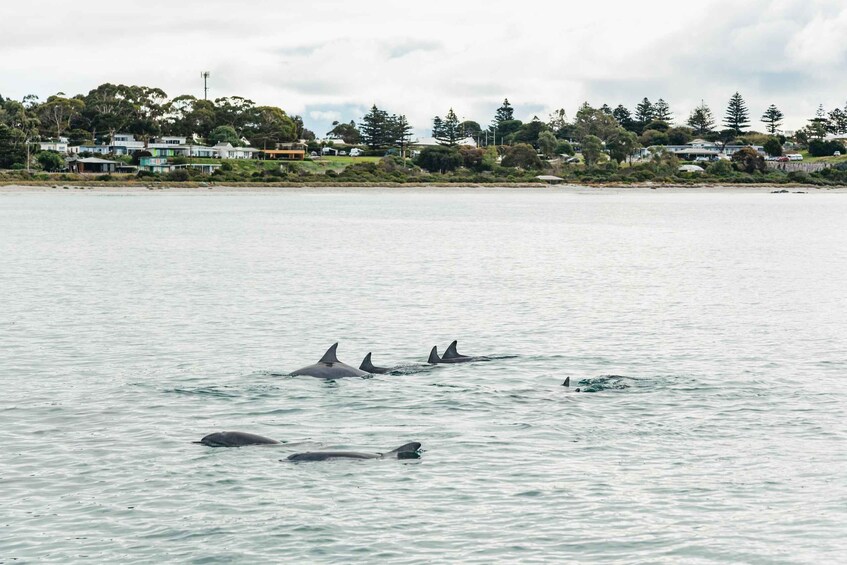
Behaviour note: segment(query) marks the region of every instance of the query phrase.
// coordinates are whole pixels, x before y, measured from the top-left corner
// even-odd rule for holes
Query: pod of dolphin
[[[290,376],[308,376],[330,380],[349,377],[362,377],[374,374],[387,374],[395,369],[373,366],[371,351],[366,355],[358,369],[338,360],[336,351],[339,343],[335,343],[326,352],[318,362],[292,372]],[[344,451],[318,451],[292,454],[286,459],[293,462],[312,461],[322,461],[334,459],[382,459],[386,458],[411,459],[420,457],[421,444],[417,442],[410,442],[388,452],[371,453]],[[279,441],[255,434],[233,431],[208,434],[196,443],[211,447],[240,447],[256,445],[279,445]],[[486,357],[476,357],[459,354],[457,350],[457,341],[454,340],[440,357],[436,345],[432,348],[427,362],[432,365],[441,364],[454,364],[490,360]]]

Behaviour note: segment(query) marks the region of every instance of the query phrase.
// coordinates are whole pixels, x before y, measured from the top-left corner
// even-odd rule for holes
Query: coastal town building
[[[73,146],[63,145],[58,142],[44,142],[41,150],[54,150],[61,153],[75,154],[86,153],[97,155],[128,155],[138,151],[146,151],[156,157],[200,157],[222,159],[253,159],[260,151],[251,147],[235,147],[229,143],[222,142],[210,147],[189,143],[187,137],[171,136],[165,136],[152,139],[146,142],[137,139],[131,134],[120,133],[114,135],[111,143],[103,144],[89,144]],[[44,145],[49,145],[48,149],[44,149]],[[60,147],[55,150],[50,147]]]
[[[47,141],[39,142],[39,146],[41,151],[53,151],[59,153],[68,153],[68,140],[60,138],[60,141]]]
[[[68,168],[71,173],[91,173],[106,174],[116,172],[116,168],[120,163],[114,161],[91,157],[86,158],[73,158],[68,161]]]
[[[304,160],[306,155],[306,151],[302,144],[282,144],[276,149],[267,149],[260,151],[264,159],[285,160]]]
[[[762,146],[740,145],[730,145],[722,146],[718,144],[701,139],[696,139],[687,144],[681,145],[675,145],[655,146],[647,148],[643,148],[638,151],[637,156],[641,158],[648,158],[651,154],[651,148],[653,151],[660,149],[673,154],[683,160],[695,161],[694,160],[702,161],[715,160],[729,157],[738,151],[746,147],[751,147],[758,152],[765,156],[764,148]]]
[[[211,174],[221,167],[221,164],[193,163],[173,164],[169,162],[167,157],[155,156],[140,157],[138,169],[155,173],[166,173],[181,169],[192,169],[197,170],[204,174]]]

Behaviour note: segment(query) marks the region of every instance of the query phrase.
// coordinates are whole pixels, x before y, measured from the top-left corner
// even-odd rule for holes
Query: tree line
[[[586,102],[577,111],[573,119],[569,119],[564,109],[555,110],[544,122],[536,116],[527,123],[515,118],[514,109],[507,98],[497,110],[489,125],[484,127],[474,120],[460,120],[452,107],[444,116],[435,116],[432,121],[432,137],[442,146],[457,147],[470,137],[478,146],[528,144],[545,155],[567,153],[571,142],[588,143],[590,154],[597,143],[619,161],[639,147],[686,144],[696,137],[725,146],[732,142],[765,144],[770,141],[769,148],[775,151],[786,139],[780,134],[785,114],[773,103],[765,109],[760,118],[765,132],[752,130],[751,112],[741,94],[737,92],[729,98],[721,124],[717,120],[710,107],[702,101],[679,125],[668,102],[661,98],[653,102],[645,97],[631,110],[622,104],[612,107],[607,104],[595,107]],[[360,124],[335,122],[327,137],[340,139],[349,144],[363,143],[372,149],[385,149],[399,144],[397,135],[384,135],[380,132],[392,131],[391,122],[397,118],[373,106]],[[847,105],[827,112],[822,106],[806,127],[795,132],[795,140],[805,146],[830,134],[847,134]]]
[[[314,134],[305,128],[301,116],[289,116],[282,108],[258,105],[245,97],[233,96],[207,100],[184,94],[170,99],[161,88],[105,83],[88,92],[70,97],[60,92],[42,101],[32,94],[19,101],[0,96],[0,169],[29,161],[28,153],[35,141],[67,137],[71,145],[83,145],[97,142],[110,143],[116,133],[130,133],[145,143],[157,136],[177,136],[204,143],[228,142],[235,146],[249,144],[257,148],[274,148],[277,144],[314,138]]]
[[[18,101],[0,96],[0,169],[30,164],[35,141],[67,137],[71,145],[110,142],[117,132],[131,133],[144,142],[159,136],[178,136],[209,144],[228,142],[235,146],[246,144],[263,149],[298,140],[314,140],[314,133],[305,128],[302,118],[274,106],[262,106],[244,97],[232,96],[207,100],[184,94],[170,99],[161,88],[105,83],[86,93],[69,97],[60,92],[42,101],[32,94]],[[709,106],[702,102],[679,124],[670,106],[662,97],[654,102],[645,97],[630,110],[624,104],[593,106],[586,101],[570,119],[564,109],[557,109],[544,121],[535,116],[527,123],[515,118],[513,105],[506,98],[486,126],[472,120],[460,120],[453,108],[432,119],[432,137],[445,148],[457,148],[470,138],[480,147],[525,145],[547,157],[574,153],[573,142],[578,143],[588,165],[606,153],[620,163],[641,147],[684,144],[698,137],[720,144],[739,143],[762,144],[770,154],[778,154],[786,138],[780,135],[785,114],[773,103],[759,117],[765,132],[753,131],[751,113],[740,93],[731,95],[720,124]],[[352,145],[362,145],[375,153],[397,147],[403,155],[412,141],[413,129],[403,114],[389,112],[373,105],[358,122],[336,123],[326,135]],[[828,134],[847,134],[847,106],[828,111],[822,105],[808,124],[795,133],[794,140],[813,151],[818,147],[824,154],[831,149],[823,141]]]

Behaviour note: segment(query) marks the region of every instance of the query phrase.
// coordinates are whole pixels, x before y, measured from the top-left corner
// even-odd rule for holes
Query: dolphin
[[[437,350],[437,346],[433,347],[430,353],[428,361],[429,364],[451,364],[478,361],[485,361],[490,360],[486,357],[472,357],[459,354],[456,349],[457,341],[454,340],[448,347],[443,356],[439,357]]]
[[[346,377],[359,377],[368,376],[367,372],[353,367],[339,361],[336,355],[337,343],[331,346],[317,363],[297,370],[291,373],[292,376],[296,376],[305,375],[319,378],[330,379],[334,379]]]
[[[371,351],[365,357],[360,365],[359,369],[371,374],[384,374],[389,373],[393,369],[388,368],[373,366],[371,359]]]
[[[570,386],[570,377],[566,377],[565,381],[562,384],[563,387],[565,387],[569,388]],[[581,392],[581,389],[579,388],[575,388],[575,392]]]
[[[239,447],[251,445],[265,445],[278,444],[279,442],[275,440],[254,434],[242,432],[217,432],[205,436],[198,442],[193,442],[211,447]]]
[[[352,459],[381,459],[386,458],[409,459],[419,458],[420,454],[421,443],[417,442],[411,442],[386,453],[374,453],[331,451],[325,451],[298,453],[289,456],[287,460],[296,462],[303,461],[322,461],[341,458]]]
[[[459,354],[457,351],[457,340],[454,340],[448,347],[442,357],[442,359],[471,359],[471,357]]]

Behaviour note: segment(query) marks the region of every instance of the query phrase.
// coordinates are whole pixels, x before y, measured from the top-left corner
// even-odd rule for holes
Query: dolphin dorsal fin
[[[324,363],[329,364],[338,363],[339,361],[337,358],[336,351],[339,343],[335,343],[330,347],[319,361],[319,363]]]
[[[416,452],[421,449],[422,444],[418,442],[410,442],[399,447],[393,450],[388,452],[388,454],[392,454],[409,453]]]
[[[445,358],[449,358],[460,357],[460,355],[457,351],[457,340],[454,340],[448,347],[445,351],[442,357]]]
[[[371,360],[371,351],[365,357],[360,365],[359,369],[368,372],[372,372],[375,368]]]
[[[436,364],[440,362],[442,358],[439,358],[437,350],[437,346],[434,346],[431,351],[430,355],[429,356],[428,363],[432,364]]]
[[[565,381],[563,382],[562,386],[567,387],[569,387],[570,383],[570,377],[566,377]]]

